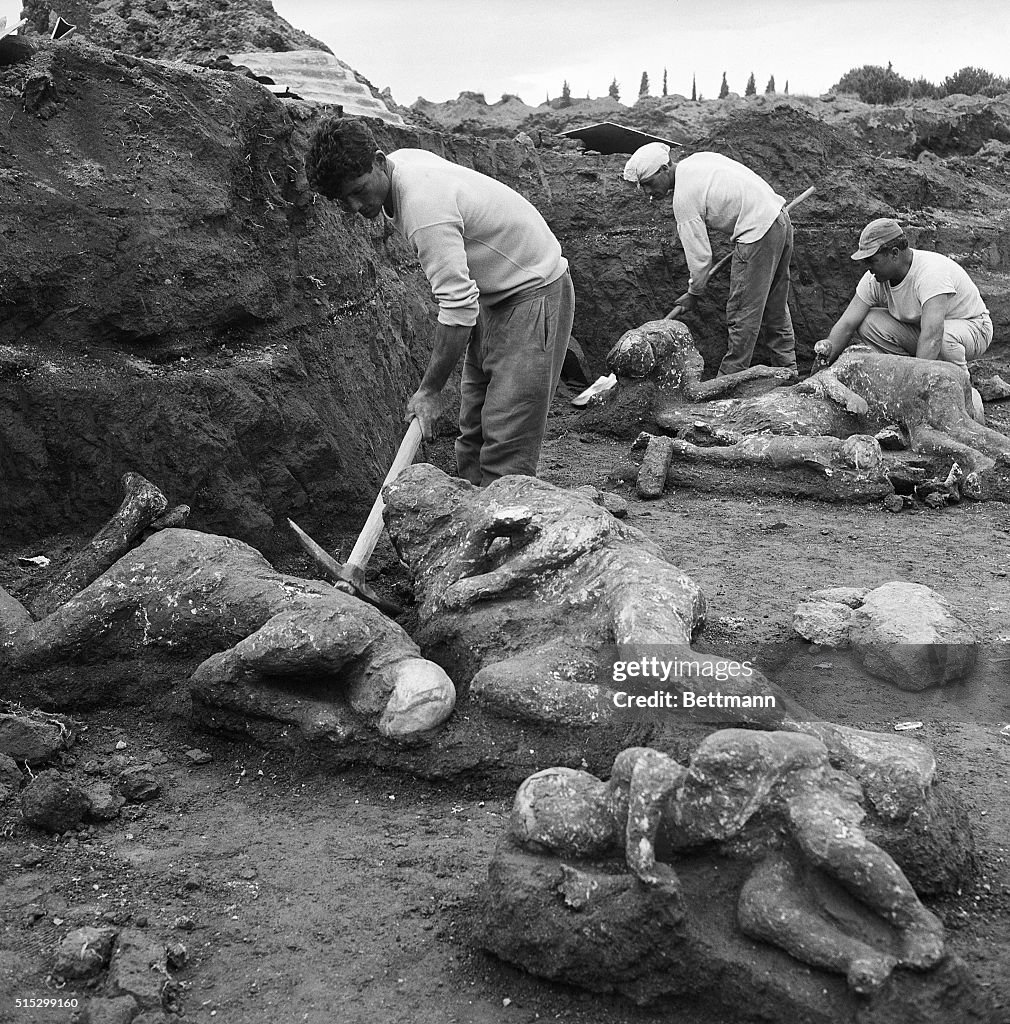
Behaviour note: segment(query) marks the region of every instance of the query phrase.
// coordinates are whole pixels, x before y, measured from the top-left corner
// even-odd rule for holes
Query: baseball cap
[[[851,259],[856,261],[871,258],[885,242],[896,240],[904,235],[903,229],[896,220],[888,218],[881,218],[872,221],[864,228],[859,237],[858,250],[851,255]]]

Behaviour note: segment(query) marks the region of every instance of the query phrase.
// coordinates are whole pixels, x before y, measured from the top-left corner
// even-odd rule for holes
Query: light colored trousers
[[[783,209],[762,238],[752,243],[736,243],[731,260],[731,275],[727,311],[728,350],[719,367],[719,376],[749,368],[760,330],[764,324],[766,344],[771,353],[771,365],[796,369],[795,340],[788,302],[790,279],[790,262],[793,249],[793,228],[788,214]]]
[[[529,290],[492,307],[483,307],[468,344],[462,369],[459,432],[455,445],[458,476],[482,487],[507,474],[536,475],[549,410],[564,362],[574,318],[575,296],[569,271],[552,284]]]
[[[992,340],[993,328],[989,313],[970,319],[945,319],[939,359],[966,368],[968,360],[976,358],[985,352]],[[893,318],[885,307],[872,307],[857,330],[858,337],[875,349],[884,353],[915,356],[918,345],[920,332],[918,325],[906,323]]]

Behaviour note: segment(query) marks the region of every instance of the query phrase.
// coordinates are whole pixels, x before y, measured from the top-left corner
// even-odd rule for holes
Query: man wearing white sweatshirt
[[[760,176],[739,162],[713,152],[700,152],[674,162],[669,145],[650,143],[635,152],[625,166],[624,179],[637,183],[652,199],[661,199],[673,191],[673,208],[690,275],[687,291],[676,302],[689,312],[705,288],[714,262],[708,232],[711,227],[729,236],[734,246],[727,309],[728,350],[718,369],[720,375],[748,368],[762,324],[772,364],[796,370],[795,341],[788,300],[794,231],[783,199]]]
[[[456,455],[458,475],[482,487],[505,474],[536,474],[550,404],[559,379],[574,318],[574,290],[562,248],[538,211],[526,199],[501,182],[423,150],[399,149],[384,155],[367,126],[352,118],[329,118],[313,134],[306,160],[309,182],[319,193],[342,202],[346,209],[370,219],[384,215],[415,251],[439,306],[432,356],[417,391],[407,402],[405,420],[417,418],[427,439],[441,410],[443,387],[465,350]]]

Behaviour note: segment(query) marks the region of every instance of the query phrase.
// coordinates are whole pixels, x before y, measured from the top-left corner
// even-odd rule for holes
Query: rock
[[[838,587],[826,588],[815,591],[810,594],[807,600],[812,601],[820,601],[835,602],[843,604],[850,608],[855,609],[860,605],[871,588],[847,587]]]
[[[957,681],[968,675],[974,667],[977,655],[977,640],[968,626],[956,616],[944,598],[924,585],[901,582],[890,582],[870,591],[858,609],[849,636],[854,652],[868,671],[895,684],[905,690],[916,691]]]
[[[989,378],[976,381],[976,391],[979,395],[981,400],[989,402],[994,401],[1000,401],[1010,398],[1010,384],[997,374]]]
[[[899,865],[918,893],[925,895],[952,894],[972,884],[978,874],[979,862],[973,837],[972,822],[957,793],[940,782],[927,788],[925,796],[907,794],[899,817],[886,828],[873,821],[864,824],[868,837],[886,849]],[[898,794],[892,785],[891,796]]]
[[[137,1015],[139,1006],[132,996],[125,995],[111,998],[97,998],[89,1000],[86,1005],[86,1011],[85,1024],[135,1024],[139,1019]]]
[[[119,935],[112,957],[107,978],[107,989],[112,993],[132,996],[142,1008],[149,1009],[161,1007],[170,979],[168,971],[166,950],[163,944],[156,942],[135,929],[124,929]]]
[[[906,450],[909,446],[909,439],[902,427],[896,424],[892,424],[885,427],[874,435],[882,450],[895,451]]]
[[[16,762],[6,754],[0,753],[0,805],[16,796],[20,791],[24,776]]]
[[[698,979],[705,973],[700,957],[685,945],[684,908],[678,893],[651,891],[626,872],[614,873],[599,865],[563,864],[559,859],[520,850],[506,838],[499,843],[487,872],[486,911],[481,922],[480,943],[484,948],[538,976],[602,992],[618,991],[643,1004],[662,994],[685,994],[699,988]]]
[[[921,585],[894,581],[870,591],[857,588],[830,588],[814,592],[794,612],[794,628],[799,635],[815,643],[836,647],[851,645],[867,671],[887,679],[904,689],[915,691],[961,679],[973,669],[977,654],[977,642],[969,627],[958,618],[940,595]]]
[[[169,945],[166,951],[168,966],[175,971],[185,966],[189,959],[189,952],[186,946],[181,942],[174,942]]]
[[[833,648],[844,648],[848,646],[849,630],[853,621],[854,613],[851,607],[838,601],[818,600],[809,600],[799,604],[793,615],[793,628],[797,634],[812,643]]]
[[[24,761],[33,766],[49,760],[72,741],[72,731],[66,722],[53,716],[45,716],[39,713],[19,710],[15,713],[0,713],[0,752],[20,761]]]
[[[622,497],[612,492],[602,492],[603,500],[603,506],[613,515],[617,518],[621,519],[627,516],[629,507],[627,501]]]
[[[118,789],[127,803],[141,803],[154,799],[160,794],[161,786],[154,774],[151,764],[146,763],[126,768],[118,777]]]
[[[185,751],[185,756],[192,765],[203,765],[211,762],[213,758],[211,754],[198,748],[193,748]]]
[[[67,979],[82,979],[91,977],[103,970],[109,960],[116,932],[113,928],[83,927],[70,932],[60,944],[52,971],[56,976]]]
[[[89,803],[88,817],[101,821],[113,820],[119,813],[126,801],[123,795],[119,792],[114,792],[109,784],[101,781],[91,783],[84,790]]]
[[[657,498],[663,494],[672,459],[673,449],[673,440],[665,436],[654,436],[649,440],[637,480],[637,492],[640,497],[647,499]]]
[[[20,801],[22,815],[27,824],[52,832],[64,832],[75,829],[83,820],[90,808],[90,803],[84,790],[68,777],[53,769],[47,769],[36,775],[23,790]]]

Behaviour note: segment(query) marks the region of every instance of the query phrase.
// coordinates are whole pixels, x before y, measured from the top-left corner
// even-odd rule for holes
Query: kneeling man
[[[993,327],[989,312],[974,282],[958,263],[939,253],[911,248],[900,225],[893,219],[881,218],[867,224],[860,236],[858,250],[850,257],[867,267],[847,308],[826,337],[815,344],[814,351],[822,362],[832,363],[855,337],[881,352],[949,362],[967,368],[967,361],[982,355],[992,341]]]

